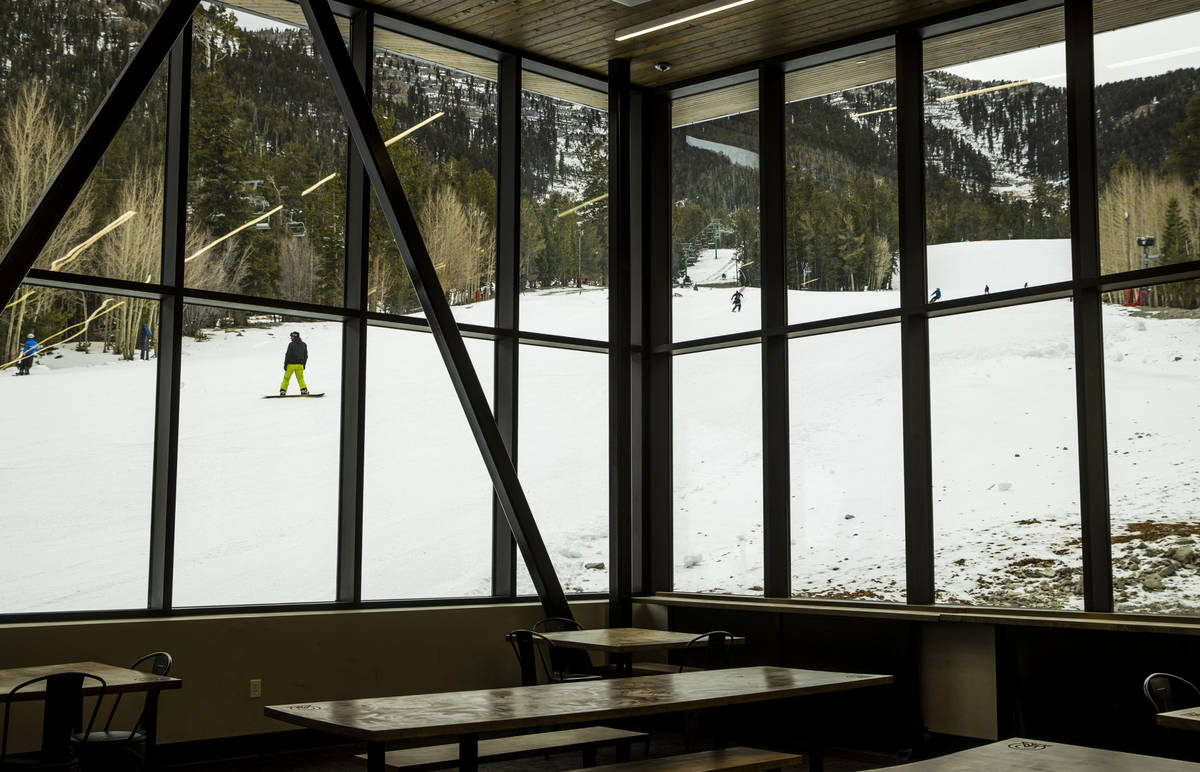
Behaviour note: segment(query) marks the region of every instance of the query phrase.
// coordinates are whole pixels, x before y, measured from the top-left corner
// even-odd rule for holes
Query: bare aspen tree
[[[23,87],[14,103],[0,122],[0,238],[6,244],[11,242],[69,151],[77,131],[59,121],[51,112],[45,88],[36,82],[30,82]],[[38,258],[33,267],[47,269],[55,259],[65,256],[71,248],[85,239],[91,211],[91,184],[85,186]],[[37,288],[23,301],[19,302],[5,312],[8,323],[3,343],[6,356],[15,353],[27,321],[57,303],[62,291],[49,288]]]
[[[448,186],[443,186],[434,193],[422,211],[421,230],[447,300],[453,305],[474,300],[474,291],[480,286],[481,271],[485,263],[486,226],[481,218],[471,218],[455,192]]]
[[[315,251],[307,238],[284,237],[279,238],[277,251],[279,267],[279,275],[277,285],[282,299],[307,302],[312,302],[314,264],[316,259]]]

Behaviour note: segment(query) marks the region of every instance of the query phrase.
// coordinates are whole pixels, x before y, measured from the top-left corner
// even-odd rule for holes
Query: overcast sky
[[[1100,84],[1158,74],[1180,68],[1200,67],[1200,12],[1185,15],[1125,28],[1097,35],[1095,39],[1096,69],[1096,84]],[[1065,45],[1060,43],[985,59],[946,69],[963,77],[981,80],[1036,80],[1059,86],[1065,85]]]

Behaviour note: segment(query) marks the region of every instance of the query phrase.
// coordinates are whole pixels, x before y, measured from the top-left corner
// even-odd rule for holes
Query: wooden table
[[[1158,757],[1019,738],[1018,737],[922,761],[885,768],[890,772],[894,770],[910,770],[924,772],[1198,772],[1200,764]]]
[[[1200,731],[1200,707],[1190,707],[1182,709],[1157,714],[1157,723],[1168,728],[1196,731]]]
[[[269,706],[264,709],[265,715],[293,724],[367,742],[369,772],[384,772],[386,741],[459,735],[461,770],[477,770],[478,734],[574,723],[598,723],[613,719],[773,700],[887,684],[894,680],[890,675],[858,674],[769,667],[740,668],[531,686]]]
[[[632,654],[655,650],[683,649],[700,634],[651,629],[623,627],[549,632],[542,634],[557,646],[602,652],[613,656],[618,669],[627,674],[631,671]],[[745,637],[731,636],[732,644],[741,644],[745,642]]]
[[[106,683],[105,695],[146,691],[147,711],[142,727],[146,733],[147,766],[151,763],[156,741],[158,695],[161,690],[182,688],[182,679],[158,675],[92,661],[79,662],[0,669],[0,703],[8,702],[10,690],[17,685],[33,678],[65,672],[83,672],[102,677]],[[40,700],[45,698],[45,682],[19,691],[13,702]],[[84,679],[82,694],[88,696],[99,694],[101,690],[99,684],[93,680]],[[73,711],[74,715],[80,716],[81,707]]]

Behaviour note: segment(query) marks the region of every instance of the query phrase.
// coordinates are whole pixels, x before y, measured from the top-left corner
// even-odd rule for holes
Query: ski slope
[[[334,597],[341,430],[340,325],[306,322],[210,331],[208,341],[183,341],[174,597],[178,606],[327,601]],[[1079,506],[1072,305],[1065,300],[932,319],[930,324],[935,548],[939,601],[1080,608]],[[156,360],[124,362],[93,347],[91,354],[67,350],[41,358],[29,378],[0,377],[0,422],[8,431],[0,462],[4,559],[0,564],[0,610],[7,612],[145,607]],[[796,339],[789,343],[793,588],[801,596],[904,599],[903,483],[899,332],[891,326]],[[480,596],[489,593],[491,496],[487,475],[430,335],[372,327],[368,342],[364,480],[364,593],[367,598]],[[1112,521],[1120,610],[1166,611],[1200,608],[1200,576],[1184,548],[1199,547],[1200,473],[1200,321],[1105,305],[1103,312]],[[746,346],[677,357],[674,361],[674,544],[676,589],[752,595],[762,593],[762,423],[760,347]],[[607,364],[602,355],[527,346],[521,348],[519,475],[566,591],[607,591]],[[930,271],[949,299],[989,281],[994,291],[1054,276],[1067,252],[1063,243],[999,242],[932,246]],[[761,309],[757,290],[747,288],[741,314],[730,312],[730,287],[675,288],[671,301],[676,340],[756,328]],[[521,317],[527,328],[605,339],[607,299],[601,288],[523,293]],[[897,292],[789,292],[789,317],[827,318],[898,304]],[[325,399],[262,400],[278,389],[287,334],[295,328],[309,345],[308,384]],[[490,343],[466,343],[487,394],[492,382]],[[459,322],[489,324],[494,307],[488,302],[454,308]],[[1030,255],[1030,264],[1009,264],[1014,255]]]

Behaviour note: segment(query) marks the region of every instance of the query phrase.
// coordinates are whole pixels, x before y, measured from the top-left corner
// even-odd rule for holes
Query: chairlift
[[[307,234],[306,224],[301,220],[297,219],[301,210],[291,209],[289,215],[289,220],[287,224],[288,230],[291,236],[295,238],[304,238]]]

